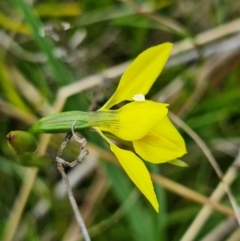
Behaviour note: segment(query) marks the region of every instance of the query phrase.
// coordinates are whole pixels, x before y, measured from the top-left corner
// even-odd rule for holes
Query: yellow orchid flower
[[[70,132],[73,121],[77,121],[75,129],[89,128],[93,129],[100,134],[103,139],[109,144],[111,150],[115,155],[130,178],[150,202],[158,213],[159,205],[154,190],[150,175],[142,160],[154,163],[161,163],[170,161],[185,154],[186,150],[184,140],[167,117],[168,109],[167,104],[154,102],[149,100],[145,100],[145,96],[162,70],[170,54],[172,47],[172,43],[165,43],[148,49],[139,55],[127,69],[123,75],[116,91],[103,107],[95,112],[89,112],[73,111],[60,113],[44,117],[30,128],[30,132],[35,133],[49,133]],[[121,140],[131,142],[136,154],[132,151],[121,149],[108,138],[109,133]],[[115,110],[109,109],[113,106],[124,101],[131,101],[119,109]]]
[[[149,173],[142,160],[137,155],[130,151],[119,148],[104,135],[102,131],[110,132],[123,140],[131,141],[136,153],[145,160],[154,163],[160,163],[169,161],[181,156],[186,153],[185,143],[183,139],[167,117],[167,104],[158,103],[150,101],[145,101],[144,95],[147,94],[152,85],[162,70],[170,54],[172,47],[171,43],[165,43],[148,49],[139,55],[135,60],[128,68],[121,78],[119,85],[115,93],[99,111],[105,111],[109,113],[113,112],[117,112],[114,124],[106,125],[106,123],[99,124],[93,128],[107,141],[110,146],[111,151],[115,154],[124,169],[130,178],[151,203],[157,212],[159,210],[159,206],[153,187]],[[130,101],[137,100],[126,105],[117,111],[109,110],[112,106],[126,100]]]

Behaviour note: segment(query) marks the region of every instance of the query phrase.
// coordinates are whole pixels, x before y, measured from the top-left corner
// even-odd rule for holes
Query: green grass
[[[190,0],[178,1],[162,1],[161,5],[156,1],[140,1],[131,5],[124,2],[106,0],[96,1],[74,1],[65,11],[61,1],[39,1],[32,5],[23,0],[0,1],[0,29],[22,49],[30,53],[30,59],[17,55],[14,46],[9,43],[8,48],[3,43],[4,39],[0,36],[0,161],[0,240],[7,241],[6,225],[9,223],[14,204],[19,202],[20,192],[26,186],[26,169],[14,163],[15,157],[10,151],[6,142],[6,134],[12,130],[28,130],[31,122],[23,118],[28,114],[36,118],[43,116],[42,107],[47,112],[41,101],[38,107],[34,106],[34,97],[28,92],[19,91],[18,85],[22,85],[21,79],[14,76],[13,69],[17,70],[29,85],[36,89],[41,97],[54,111],[69,110],[88,110],[94,103],[97,110],[115,90],[120,76],[110,79],[104,78],[101,86],[94,86],[68,98],[66,103],[61,110],[54,109],[58,91],[62,88],[91,75],[100,73],[110,68],[131,60],[148,47],[168,41],[176,44],[189,38],[196,48],[197,43],[195,37],[208,30],[215,29],[220,25],[224,26],[240,16],[240,3],[236,1],[202,1],[194,2]],[[84,175],[72,190],[89,229],[96,227],[105,219],[108,229],[97,231],[91,240],[96,241],[114,240],[119,241],[125,240],[142,241],[179,241],[204,205],[174,193],[155,183],[156,190],[160,204],[160,213],[156,213],[142,195],[138,193],[123,170],[110,162],[109,149],[100,137],[88,131],[82,131],[81,135],[85,136],[91,145],[89,157],[96,158],[99,164]],[[166,68],[149,93],[147,98],[152,99],[162,94],[161,90],[167,87],[170,94],[166,102],[170,104],[170,109],[195,131],[210,148],[224,174],[233,163],[240,143],[240,110],[239,106],[240,94],[240,54],[239,49],[235,49],[230,59],[215,68],[213,64],[222,57],[224,53],[187,62],[182,59],[182,63]],[[69,232],[69,228],[74,226],[74,215],[66,196],[60,198],[56,193],[56,186],[61,180],[54,162],[55,156],[64,135],[53,135],[49,142],[46,138],[40,141],[40,151],[44,158],[53,160],[49,168],[38,172],[36,179],[29,177],[32,187],[26,195],[26,202],[21,203],[23,210],[15,230],[12,225],[10,232],[15,233],[15,238],[7,240],[70,240],[75,231]],[[148,165],[151,172],[160,174],[175,182],[191,189],[207,197],[211,195],[220,181],[201,150],[184,130],[180,130],[186,142],[188,153],[182,158],[190,167],[182,168],[167,164],[159,165]],[[200,240],[215,229],[222,221],[227,220],[227,216],[214,210],[203,226],[192,240]],[[192,98],[200,73],[214,69],[206,80],[208,85],[192,107],[181,114],[181,108]],[[72,142],[64,155],[67,160],[74,160],[80,148]],[[238,174],[231,189],[240,206],[239,184],[240,179]],[[220,139],[231,144],[227,150],[218,151],[215,140]],[[230,35],[212,36],[211,46],[238,33],[234,32]],[[36,207],[42,199],[49,205],[47,211],[41,216]],[[145,5],[152,8],[152,12],[148,14],[138,11]],[[231,208],[229,200],[226,196],[219,202]],[[176,90],[175,78],[182,80],[182,87]],[[40,54],[46,57],[45,61],[38,61],[34,54]],[[104,177],[106,181],[101,190],[99,182]],[[135,201],[131,204],[131,195],[136,195]],[[67,22],[71,25],[69,29],[63,29]],[[74,37],[80,43],[73,45]],[[203,49],[199,45],[198,52]],[[173,55],[173,60],[179,56]]]

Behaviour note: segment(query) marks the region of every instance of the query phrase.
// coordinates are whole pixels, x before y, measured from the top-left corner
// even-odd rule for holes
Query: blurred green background
[[[79,134],[87,138],[89,154],[81,165],[68,172],[75,196],[93,241],[103,241],[107,240],[122,241],[128,240],[137,241],[217,240],[239,241],[240,234],[229,199],[221,188],[216,191],[220,181],[204,152],[209,149],[219,165],[223,173],[228,173],[226,181],[231,188],[233,196],[240,205],[240,195],[239,190],[240,180],[236,167],[239,162],[238,154],[240,142],[240,2],[227,0],[194,1],[190,0],[137,1],[85,0],[60,1],[2,0],[0,4],[0,153],[0,240],[7,241],[14,240],[73,241],[82,239],[66,194],[64,185],[54,162],[55,156],[65,135],[39,135],[40,146],[37,154],[49,165],[45,168],[38,170],[19,166],[7,145],[6,138],[7,133],[12,130],[27,130],[39,117],[60,111],[97,109],[109,98],[116,88],[119,78],[131,60],[148,47],[165,42],[174,42],[174,49],[166,66],[146,98],[170,104],[170,111],[176,115],[173,119],[178,124],[180,118],[180,131],[186,142],[188,153],[182,158],[190,167],[182,168],[167,164],[146,166],[159,178],[155,185],[160,205],[160,213],[157,214],[143,196],[139,193],[121,168],[114,164],[115,159],[102,139],[94,133],[84,130]],[[74,160],[78,154],[79,146],[72,141],[64,153],[65,160]],[[215,190],[215,208],[208,213],[197,216]],[[197,138],[191,138],[196,132]]]

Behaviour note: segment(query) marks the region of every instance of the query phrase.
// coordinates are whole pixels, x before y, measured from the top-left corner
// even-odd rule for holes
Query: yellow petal
[[[142,160],[139,158],[133,153],[131,151],[123,150],[118,147],[114,144],[98,129],[95,130],[107,141],[107,142],[110,146],[111,151],[115,154],[126,173],[138,188],[145,196],[149,201],[157,212],[159,211],[159,206],[154,190],[150,175]]]
[[[177,130],[168,118],[169,117],[165,117],[151,130],[149,134],[140,140],[134,141],[133,145],[137,154],[147,161],[155,163],[167,162],[181,156],[186,153],[185,143],[183,139]]]
[[[109,132],[122,139],[122,140],[131,141],[135,140],[140,139],[147,135],[152,128],[162,119],[166,116],[168,111],[166,107],[168,104],[159,103],[151,101],[146,101],[142,102],[132,102],[124,106],[117,111],[111,110],[106,110],[97,112],[103,115],[107,115],[106,114],[110,115],[111,113],[116,115],[116,118],[108,121],[98,121],[95,126],[104,131]]]
[[[143,95],[147,94],[149,90],[158,76],[162,70],[169,57],[172,47],[172,43],[165,43],[160,45],[150,48],[141,53],[126,70],[121,79],[119,85],[117,89],[113,95],[101,109],[107,109],[118,103],[123,102],[121,101],[127,100],[131,101],[136,94],[143,94]]]

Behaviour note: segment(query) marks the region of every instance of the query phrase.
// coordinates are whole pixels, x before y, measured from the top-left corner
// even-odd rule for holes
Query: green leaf
[[[46,116],[41,119],[32,126],[29,130],[29,132],[33,134],[42,133],[63,133],[71,131],[72,126],[75,121],[77,121],[76,125],[74,129],[77,130],[90,127],[91,121],[91,112],[71,111],[67,112],[63,112]]]
[[[30,26],[31,31],[33,36],[35,40],[38,45],[46,55],[48,59],[48,62],[58,82],[62,85],[66,84],[70,82],[71,82],[72,78],[70,74],[62,63],[55,57],[53,52],[54,48],[53,44],[44,36],[44,27],[40,20],[35,13],[31,7],[23,0],[12,0],[15,4],[21,11],[26,21]]]

